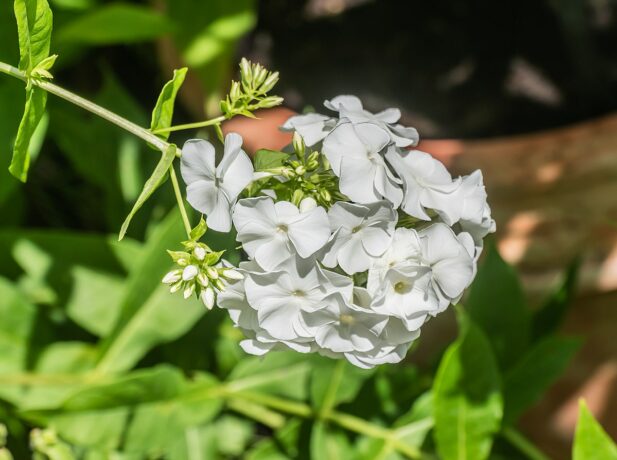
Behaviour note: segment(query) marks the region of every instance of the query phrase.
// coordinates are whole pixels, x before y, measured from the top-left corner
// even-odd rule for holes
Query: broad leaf
[[[133,217],[136,213],[143,205],[161,183],[173,162],[177,149],[175,145],[171,144],[167,148],[162,154],[161,158],[152,174],[145,184],[141,193],[135,203],[129,214],[122,225],[119,235],[119,240],[123,239]]]
[[[53,16],[48,4],[47,0],[14,0],[14,10],[17,23],[20,53],[20,59],[19,66],[20,70],[28,73],[49,56],[52,27],[53,25]]]
[[[495,433],[499,430],[503,412],[503,404],[500,389],[500,379],[498,367],[489,342],[480,328],[473,323],[466,315],[460,314],[461,332],[456,342],[449,347],[443,357],[438,370],[433,388],[433,398],[435,429],[434,434],[438,452],[444,460],[470,459],[481,460],[488,458]]]
[[[81,16],[58,30],[58,40],[67,43],[101,45],[133,43],[152,40],[173,30],[173,26],[168,19],[150,8],[134,5],[118,3],[103,6],[92,12]]]
[[[47,97],[47,92],[36,87],[32,87],[27,90],[26,102],[23,116],[18,129],[17,136],[15,140],[12,160],[9,169],[12,175],[24,183],[27,179],[27,175],[30,164],[30,142],[45,112],[45,108]]]
[[[617,460],[617,446],[595,419],[589,410],[584,401],[581,400],[579,410],[579,418],[577,424],[574,441],[573,456],[573,460]]]
[[[172,79],[165,84],[160,94],[155,107],[153,110],[151,120],[151,130],[154,131],[158,129],[167,128],[171,126],[174,111],[174,107],[176,96],[185,79],[187,68],[183,68],[175,70]],[[157,134],[158,136],[165,140],[169,139],[170,132]]]
[[[260,149],[255,153],[254,160],[254,167],[256,171],[263,171],[280,167],[283,165],[284,160],[288,159],[290,155],[288,153],[264,149]]]
[[[493,245],[489,250],[483,263],[480,267],[477,275],[465,304],[466,308],[474,322],[481,327],[491,343],[501,368],[506,369],[514,363],[525,349],[529,341],[530,317],[519,281],[514,269],[505,263]]]
[[[557,337],[549,337],[539,342],[524,355],[520,360],[506,375],[504,382],[504,419],[505,423],[514,423],[527,407],[539,400],[542,395],[548,388],[566,369],[572,357],[579,348],[580,344],[579,340]]]
[[[317,421],[313,425],[310,444],[311,460],[333,459],[342,460],[351,459],[355,457],[352,447],[345,433],[335,427],[327,425],[325,422]]]
[[[178,213],[174,211],[155,229],[130,273],[124,288],[119,317],[112,331],[100,344],[100,354],[97,368],[98,372],[116,372],[129,369],[153,346],[159,343],[172,340],[187,332],[190,327],[202,316],[205,310],[196,299],[186,301],[180,296],[174,296],[167,291],[160,281],[172,264],[165,249],[176,247],[185,237]]]
[[[311,367],[310,363],[303,355],[293,352],[281,352],[277,353],[271,353],[262,358],[247,357],[235,367],[228,379],[228,389],[239,392],[258,390],[262,392],[277,394],[296,399],[305,399],[307,395],[307,381]]]

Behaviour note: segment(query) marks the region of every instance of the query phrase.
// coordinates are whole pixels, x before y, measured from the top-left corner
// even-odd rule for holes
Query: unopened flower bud
[[[209,284],[209,279],[204,273],[200,272],[197,276],[197,280],[202,287],[207,287]]]
[[[301,176],[305,174],[306,173],[306,169],[303,165],[299,165],[301,166],[296,167],[294,171],[296,175]]]
[[[206,255],[206,249],[202,246],[196,246],[194,250],[193,249],[193,254],[196,259],[200,261],[203,261]]]
[[[317,206],[317,202],[311,197],[306,197],[300,202],[299,209],[301,213],[307,212],[313,209]]]
[[[240,63],[240,67],[242,80],[245,84],[249,84],[252,80],[252,76],[251,63],[246,58],[242,58]]]
[[[215,279],[213,282],[214,286],[220,291],[224,291],[226,287],[223,281],[219,278],[220,279]]]
[[[207,275],[210,279],[214,280],[219,278],[219,275],[218,270],[212,267],[207,267],[206,270]]]
[[[265,81],[268,75],[268,70],[263,67],[259,65],[258,65],[255,70],[256,70],[253,80],[253,87],[255,88],[259,88]]]
[[[261,86],[260,89],[263,93],[267,93],[269,91],[275,86],[279,79],[279,72],[274,72],[269,75]]]
[[[199,272],[199,270],[197,266],[193,265],[188,265],[182,272],[182,279],[185,281],[189,281],[196,277]]]
[[[244,279],[244,275],[238,271],[233,269],[227,269],[223,271],[223,276],[228,279],[233,280],[240,280]]]
[[[201,300],[208,310],[210,310],[213,308],[215,299],[215,294],[214,290],[210,287],[209,287],[202,291],[201,296]]]
[[[229,94],[232,101],[236,101],[240,97],[242,93],[241,89],[240,84],[239,82],[233,81],[231,87]]]
[[[194,293],[195,289],[195,283],[189,283],[183,292],[184,299],[187,299]]]
[[[162,283],[167,284],[172,284],[176,282],[181,279],[182,275],[182,270],[176,269],[178,270],[174,270],[167,273],[162,280]]]
[[[181,281],[179,281],[172,285],[171,284],[170,291],[172,293],[174,293],[178,291],[182,288],[183,282]]]
[[[290,179],[295,176],[295,175],[294,171],[290,168],[283,168],[281,171],[281,175],[286,178],[289,179]]]
[[[305,148],[305,143],[301,135],[296,131],[295,131],[293,135],[293,140],[292,140],[294,151],[297,153],[299,157],[303,157],[304,156],[306,147]]]
[[[296,189],[298,190],[295,190],[292,196],[292,203],[299,204],[302,200],[304,197],[304,193],[302,190]]]
[[[326,202],[330,202],[332,198],[330,192],[327,190],[323,189],[320,191],[320,195],[322,199]]]
[[[270,108],[275,107],[279,105],[283,102],[283,98],[278,96],[271,96],[264,98],[259,104],[260,109],[261,108]]]

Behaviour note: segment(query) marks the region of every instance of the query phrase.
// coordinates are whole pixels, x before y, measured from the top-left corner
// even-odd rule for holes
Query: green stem
[[[70,102],[114,124],[151,144],[158,150],[164,151],[170,144],[161,139],[148,130],[88,100],[48,81],[36,79],[29,79],[25,73],[18,69],[4,62],[0,62],[0,72],[14,77],[26,82],[30,81],[30,83],[46,91]],[[181,157],[181,151],[179,148],[175,156]]]
[[[323,399],[321,407],[318,415],[320,419],[327,419],[335,404],[337,393],[343,377],[345,366],[345,360],[341,359],[338,360],[330,377],[330,381]]]
[[[158,134],[171,132],[183,130],[194,129],[206,127],[214,125],[218,125],[227,119],[225,116],[220,116],[215,118],[200,122],[178,125],[165,128],[162,128],[152,131],[153,134]]]
[[[521,433],[517,430],[511,427],[506,427],[501,432],[502,436],[522,453],[526,455],[529,460],[551,460],[534,445]]]
[[[171,181],[173,186],[174,192],[176,199],[181,215],[186,232],[189,240],[192,229],[187,213],[181,191],[175,171],[172,163],[169,170]]]

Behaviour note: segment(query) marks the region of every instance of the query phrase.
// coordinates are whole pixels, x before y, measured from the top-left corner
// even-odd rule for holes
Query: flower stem
[[[190,236],[192,229],[187,213],[181,191],[175,171],[173,164],[169,167],[169,172],[175,195],[178,206],[188,238],[190,239]]]
[[[214,125],[219,125],[227,118],[224,116],[220,116],[215,118],[200,122],[178,125],[165,128],[161,128],[151,132],[155,134],[165,133],[183,130],[194,129],[206,127]]]
[[[159,150],[164,151],[169,145],[166,141],[162,140],[150,131],[86,99],[48,81],[36,79],[29,79],[25,73],[18,69],[4,62],[0,62],[0,72],[14,77],[26,82],[30,81],[30,83],[46,91],[70,102],[114,124],[149,143]],[[181,150],[177,149],[176,156],[181,157]]]
[[[525,454],[529,460],[551,460],[534,445],[521,433],[517,430],[511,427],[504,427],[501,433],[504,438],[521,452]]]
[[[345,360],[341,359],[337,361],[330,377],[330,381],[323,399],[319,414],[319,418],[324,419],[328,418],[336,402],[336,396],[343,377],[345,366]]]

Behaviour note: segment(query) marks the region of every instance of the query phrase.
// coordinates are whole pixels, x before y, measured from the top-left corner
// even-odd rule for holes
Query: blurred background
[[[57,82],[145,126],[160,89],[176,67],[190,67],[173,120],[177,124],[215,116],[241,55],[282,73],[277,93],[284,97],[287,109],[324,111],[322,101],[344,92],[359,95],[371,111],[400,107],[403,124],[417,127],[423,139],[420,148],[437,156],[457,175],[482,168],[498,228],[497,245],[503,257],[519,269],[529,301],[535,305],[555,287],[573,261],[579,263],[577,298],[567,315],[563,331],[586,339],[568,371],[522,420],[523,432],[556,458],[568,458],[578,398],[583,395],[610,435],[617,437],[617,214],[617,6],[616,0],[527,0],[496,2],[485,0],[447,0],[432,2],[401,0],[154,0],[150,2],[108,2],[101,0],[49,0],[56,15],[52,51],[60,55],[54,71]],[[116,233],[157,159],[136,139],[50,96],[48,114],[37,133],[34,162],[27,185],[18,184],[7,172],[0,175],[0,249],[1,275],[23,280],[35,301],[53,306],[59,303],[47,286],[36,282],[44,262],[14,249],[15,240],[23,233],[69,239]],[[0,77],[0,165],[5,171],[23,105],[22,83]],[[274,110],[251,122],[242,121],[226,129],[242,130],[253,144],[276,147],[287,141],[275,128],[291,112]],[[160,193],[145,206],[131,228],[130,237],[142,241],[174,206],[171,193]],[[445,315],[427,329],[421,350],[410,358],[420,364],[450,342],[455,334],[453,315]],[[19,57],[11,1],[0,2],[0,61],[16,63]],[[179,144],[192,132],[172,137]],[[58,254],[71,250],[68,241]]]

